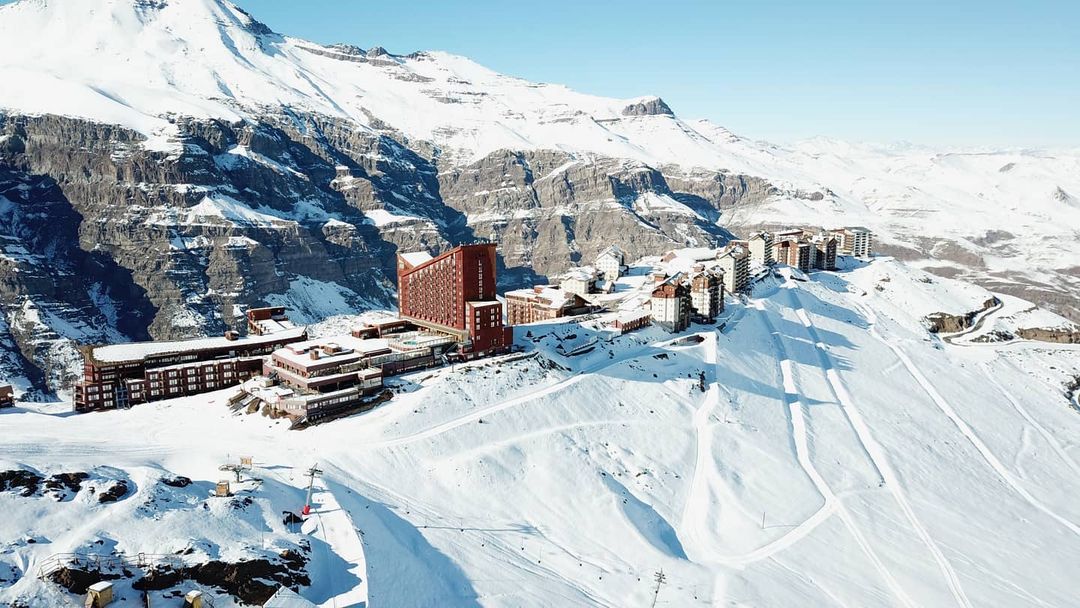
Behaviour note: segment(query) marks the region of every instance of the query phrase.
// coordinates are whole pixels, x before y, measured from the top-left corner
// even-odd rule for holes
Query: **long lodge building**
[[[262,372],[263,357],[290,343],[307,340],[306,329],[286,322],[281,309],[276,322],[281,325],[271,333],[241,337],[236,332],[228,332],[223,336],[177,341],[148,342],[81,347],[84,360],[83,378],[74,385],[75,411],[126,407],[141,403],[208,392],[236,385]],[[269,315],[264,308],[248,311],[249,321]]]

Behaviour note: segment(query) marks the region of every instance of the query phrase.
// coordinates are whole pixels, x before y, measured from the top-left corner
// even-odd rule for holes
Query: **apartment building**
[[[665,278],[661,275],[657,275],[658,282],[654,285],[650,299],[650,314],[652,323],[674,333],[685,330],[690,325],[692,308],[690,288],[681,272]]]
[[[583,297],[596,292],[597,273],[580,269],[576,269],[566,274],[560,282],[559,286],[563,291]],[[515,324],[511,320],[510,324]]]
[[[756,266],[771,265],[775,263],[775,259],[773,255],[773,235],[768,232],[760,232],[752,235],[747,241],[751,264]]]
[[[747,246],[737,243],[730,243],[716,255],[717,267],[722,271],[724,289],[730,293],[741,293],[749,287],[750,277],[750,253]]]
[[[774,257],[777,263],[784,264],[800,270],[809,274],[811,268],[813,259],[812,246],[809,242],[796,238],[785,238],[774,243]]]
[[[838,251],[843,254],[861,258],[867,258],[872,256],[873,252],[873,233],[868,229],[864,227],[847,227],[830,231],[830,234],[837,239],[838,247]]]
[[[561,288],[547,285],[509,291],[504,294],[507,313],[507,322],[511,325],[525,324],[567,316],[587,313],[592,307],[579,295]]]
[[[837,242],[834,237],[826,235],[818,235],[813,238],[811,242],[813,246],[813,259],[812,266],[816,269],[832,271],[836,270],[837,250]]]
[[[594,264],[597,271],[605,281],[615,281],[621,276],[625,265],[625,253],[616,245],[611,245],[600,253],[597,257]]]
[[[696,321],[704,323],[713,323],[724,309],[723,297],[724,289],[722,273],[717,273],[699,266],[695,268],[689,278],[692,318]]]

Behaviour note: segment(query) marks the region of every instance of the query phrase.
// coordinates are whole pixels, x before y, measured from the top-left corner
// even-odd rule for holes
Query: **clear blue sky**
[[[278,31],[324,43],[349,42],[365,48],[380,44],[396,54],[435,48],[465,55],[498,71],[532,80],[563,83],[585,92],[619,97],[658,94],[683,118],[706,117],[750,137],[787,141],[817,135],[876,141],[905,140],[937,144],[1078,146],[1080,135],[1080,0],[858,0],[836,1],[790,0],[633,0],[611,1],[533,0],[529,1],[461,0],[357,1],[325,0],[238,0],[241,6]]]

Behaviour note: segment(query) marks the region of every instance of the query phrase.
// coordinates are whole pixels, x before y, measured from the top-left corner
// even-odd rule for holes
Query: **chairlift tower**
[[[306,473],[309,477],[309,483],[306,496],[305,503],[302,513],[305,517],[311,513],[311,500],[313,489],[313,483],[315,478],[322,475],[323,471],[318,468],[316,463]]]

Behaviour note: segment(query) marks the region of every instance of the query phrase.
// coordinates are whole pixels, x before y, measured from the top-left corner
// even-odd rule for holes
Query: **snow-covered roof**
[[[595,272],[591,272],[580,269],[574,269],[565,274],[563,278],[564,281],[568,280],[591,281],[596,278]]]
[[[295,592],[288,588],[283,586],[263,604],[263,608],[316,608],[315,604],[303,598]]]
[[[112,583],[108,581],[100,581],[89,586],[87,590],[98,592],[104,591],[112,587]]]
[[[264,333],[272,333],[294,328],[297,326],[294,323],[287,319],[278,320],[272,319],[256,320],[255,325],[259,327]]]
[[[376,338],[366,339],[354,337],[348,334],[342,334],[294,343],[276,351],[274,355],[301,367],[306,367],[316,364],[343,362],[360,358],[369,354],[389,349],[389,343],[387,339]],[[336,346],[343,351],[336,354],[323,354],[317,359],[312,359],[308,353],[312,349],[325,347],[331,345]]]
[[[415,267],[433,259],[433,256],[429,253],[425,251],[418,251],[414,252],[409,252],[400,254],[401,258],[409,264]]]
[[[549,308],[561,308],[569,300],[573,298],[575,294],[550,285],[544,285],[531,288],[527,288],[509,291],[505,293],[505,297],[516,297],[532,299],[541,299],[546,300],[545,306]]]
[[[241,337],[235,340],[230,340],[222,336],[176,341],[157,341],[108,345],[92,348],[92,358],[98,361],[110,363],[141,360],[151,356],[202,350],[248,347],[296,339],[304,335],[305,327],[296,327],[271,334]]]
[[[597,259],[598,260],[604,257],[613,257],[620,261],[621,264],[625,257],[625,253],[616,245],[611,245],[598,254]]]

